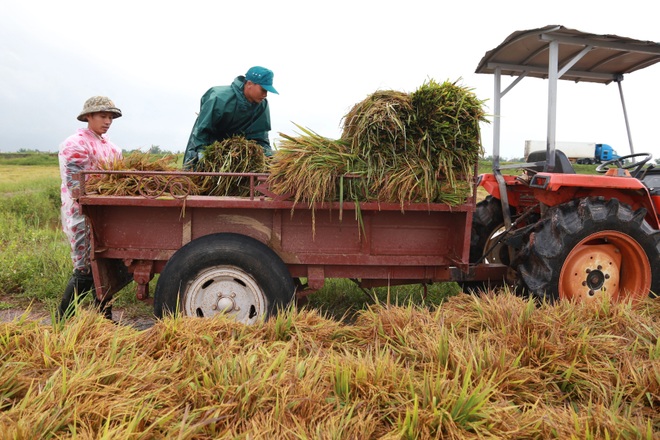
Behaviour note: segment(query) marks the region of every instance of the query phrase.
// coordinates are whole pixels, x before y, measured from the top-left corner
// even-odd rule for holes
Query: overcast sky
[[[413,91],[429,79],[459,81],[487,102],[486,112],[492,112],[493,76],[473,73],[482,57],[514,31],[557,25],[598,34],[613,34],[643,40],[660,41],[660,29],[650,1],[498,1],[444,2],[440,0],[351,1],[337,0],[326,2],[283,0],[222,1],[80,0],[48,1],[2,0],[0,19],[0,152],[14,151],[20,148],[56,151],[60,142],[84,124],[75,120],[85,100],[94,95],[108,95],[123,112],[107,135],[124,149],[147,149],[154,145],[173,152],[184,150],[203,93],[211,86],[226,85],[255,64],[273,69],[278,95],[269,94],[272,124],[271,143],[278,144],[278,133],[297,135],[296,123],[331,139],[340,137],[342,119],[352,106],[377,90]],[[630,153],[617,85],[559,82],[557,140],[609,143],[621,154]],[[547,80],[528,78],[515,87],[502,101],[502,157],[522,157],[525,139],[546,139]],[[660,159],[660,141],[657,135],[660,68],[660,63],[626,77],[623,83],[635,152],[650,152]],[[492,152],[492,126],[484,125],[481,130],[487,155]]]

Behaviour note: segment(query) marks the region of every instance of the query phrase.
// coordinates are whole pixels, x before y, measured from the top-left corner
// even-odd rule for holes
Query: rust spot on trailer
[[[244,227],[254,230],[265,237],[265,241],[270,241],[272,231],[270,227],[260,222],[254,218],[249,217],[245,216],[235,215],[218,215],[217,217],[218,221],[227,224]]]

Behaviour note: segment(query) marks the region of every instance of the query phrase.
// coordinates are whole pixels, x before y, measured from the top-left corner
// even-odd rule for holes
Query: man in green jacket
[[[211,87],[201,98],[200,111],[193,127],[184,156],[184,169],[194,169],[205,147],[217,141],[221,141],[235,135],[242,135],[260,144],[267,156],[272,156],[272,151],[268,136],[271,127],[269,106],[266,98],[268,92],[279,94],[273,86],[273,71],[260,66],[254,66],[249,69],[245,75],[236,77],[231,85]]]

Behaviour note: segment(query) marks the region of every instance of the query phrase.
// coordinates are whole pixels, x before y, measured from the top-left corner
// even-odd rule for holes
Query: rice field
[[[493,438],[538,439],[657,439],[660,435],[660,302],[649,299],[638,304],[564,304],[538,306],[505,292],[499,295],[454,296],[438,307],[372,305],[359,313],[352,324],[328,318],[311,308],[288,309],[271,320],[247,327],[220,316],[212,319],[169,318],[144,331],[112,324],[85,310],[64,325],[45,325],[22,318],[0,326],[0,438],[238,439],[471,439]]]

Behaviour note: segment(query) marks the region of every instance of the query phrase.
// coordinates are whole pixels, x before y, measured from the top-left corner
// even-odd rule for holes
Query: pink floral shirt
[[[80,206],[72,197],[72,190],[78,187],[78,181],[73,178],[75,174],[82,170],[88,170],[98,168],[98,163],[121,158],[121,150],[104,136],[99,136],[87,128],[82,128],[61,143],[59,149],[59,162],[61,178],[61,214],[63,230],[67,237],[71,247],[71,257],[73,262],[74,270],[79,270],[85,273],[89,273],[90,267],[90,257],[91,245],[89,237],[89,228],[84,216],[80,212]]]

